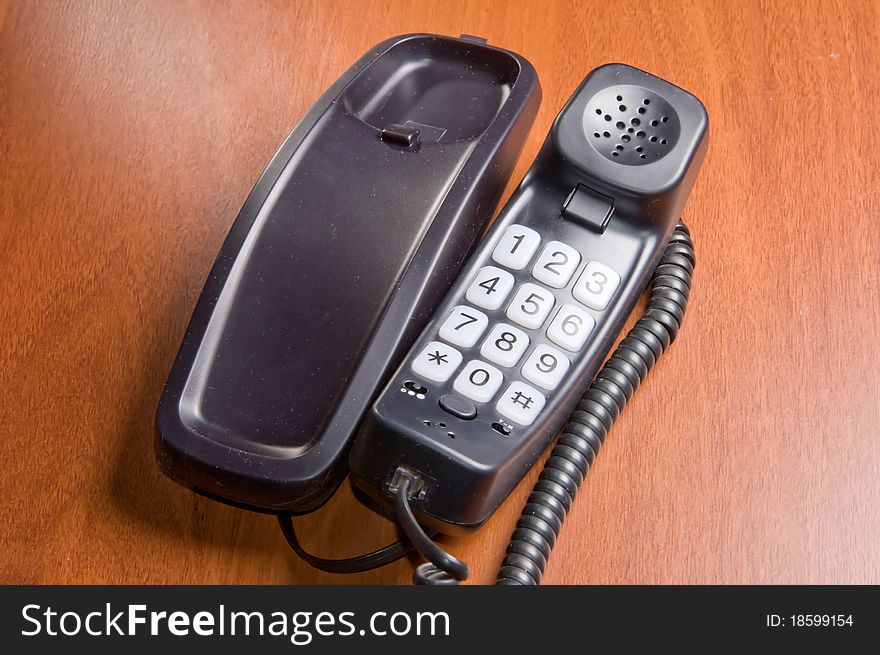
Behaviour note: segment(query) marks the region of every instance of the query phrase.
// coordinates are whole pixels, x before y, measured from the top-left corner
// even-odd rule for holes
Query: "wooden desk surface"
[[[530,164],[556,113],[586,72],[605,61],[621,61],[647,69],[692,91],[707,104],[713,125],[710,151],[685,216],[695,236],[700,264],[683,333],[623,415],[588,478],[549,564],[546,583],[880,583],[880,287],[880,194],[878,7],[872,2],[560,2],[133,2],[6,2],[0,3],[0,444],[0,581],[20,583],[405,583],[411,574],[408,562],[351,578],[315,572],[289,552],[272,518],[230,508],[196,496],[162,477],[152,453],[153,416],[165,377],[212,261],[250,187],[294,123],[328,85],[375,42],[401,32],[473,33],[528,57],[539,72],[545,100],[508,192]],[[357,504],[346,487],[325,509],[301,522],[307,546],[330,555],[352,554],[387,540],[393,527]],[[480,532],[448,542],[451,550],[472,564],[475,582],[491,582],[536,470]]]

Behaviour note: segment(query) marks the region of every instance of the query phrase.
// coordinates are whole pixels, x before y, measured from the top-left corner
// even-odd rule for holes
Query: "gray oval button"
[[[453,394],[447,394],[439,398],[438,405],[445,411],[463,420],[472,420],[477,416],[477,412],[475,404],[469,400],[460,396]]]

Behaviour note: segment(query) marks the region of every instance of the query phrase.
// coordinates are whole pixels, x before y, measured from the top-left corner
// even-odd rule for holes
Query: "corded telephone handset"
[[[353,572],[389,563],[414,547],[430,562],[416,572],[417,583],[446,584],[467,578],[468,567],[432,542],[433,534],[478,527],[493,513],[562,428],[561,436],[518,524],[498,582],[536,585],[570,503],[614,419],[677,332],[686,306],[694,255],[687,229],[678,220],[707,148],[708,119],[696,97],[643,71],[614,63],[590,72],[558,116],[534,164],[456,280],[454,276],[503,184],[538,103],[537,80],[525,59],[472,40],[420,35],[389,40],[365,57],[324,96],[332,96],[283,159],[254,202],[249,198],[213,271],[177,360],[157,415],[160,460],[173,478],[223,501],[275,512],[291,547],[314,566],[334,572]],[[373,508],[396,519],[408,539],[366,555],[346,560],[326,560],[307,553],[298,543],[290,514],[311,512],[329,496],[347,471],[360,498]],[[389,274],[372,276],[374,310],[364,307],[340,368],[331,366],[321,342],[327,328],[305,326],[306,346],[288,336],[300,313],[333,327],[333,308],[358,299],[346,291],[377,266]],[[296,250],[320,245],[320,238],[303,239],[300,225],[278,211],[280,197],[294,215],[304,196],[313,200],[310,230],[337,230],[344,252],[336,253],[362,263],[340,277],[335,293],[315,282],[332,273],[317,253]],[[349,179],[317,194],[304,187],[336,157],[344,160],[345,144],[355,149]],[[599,371],[623,324],[650,281],[651,291],[645,314]],[[290,408],[311,379],[318,394],[334,389],[334,397],[315,410]],[[378,184],[394,185],[398,202],[370,205],[368,192]],[[290,286],[331,296],[314,298],[318,311],[283,306],[290,298],[309,299]],[[362,170],[373,139],[379,171]],[[253,257],[263,241],[263,255],[276,261],[269,270]],[[385,254],[373,265],[368,251],[374,245]],[[332,146],[323,149],[308,140],[322,138]],[[376,222],[363,227],[359,209]]]

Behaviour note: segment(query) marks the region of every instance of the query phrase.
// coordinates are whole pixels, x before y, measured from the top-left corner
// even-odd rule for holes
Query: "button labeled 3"
[[[595,310],[604,310],[620,283],[620,277],[614,270],[598,261],[590,261],[586,266],[583,272],[572,290],[573,296],[583,304]]]

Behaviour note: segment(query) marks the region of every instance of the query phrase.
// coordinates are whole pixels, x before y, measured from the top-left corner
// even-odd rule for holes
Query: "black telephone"
[[[328,441],[330,482],[311,482],[321,475],[310,470],[307,483],[278,481],[277,469],[257,461],[301,457],[302,444],[247,443],[245,463],[234,453],[242,447],[219,425],[215,439],[227,453],[226,460],[199,456],[204,435],[190,428],[184,453],[179,445],[182,387],[194,374],[193,354],[175,366],[181,382],[168,388],[159,413],[160,459],[175,478],[217,498],[279,512],[281,526],[294,549],[313,564],[330,571],[356,571],[392,561],[408,550],[403,542],[352,560],[328,561],[306,553],[297,542],[290,515],[315,509],[349,469],[356,492],[371,507],[398,520],[409,541],[431,564],[418,568],[417,582],[449,584],[468,577],[467,567],[431,541],[433,533],[477,528],[494,512],[562,428],[563,433],[519,523],[498,581],[513,584],[537,584],[568,506],[617,414],[678,331],[687,301],[694,256],[687,229],[677,222],[707,149],[708,119],[702,104],[691,94],[643,71],[615,63],[590,72],[561,111],[532,167],[455,282],[451,278],[473,238],[456,237],[455,230],[474,231],[449,222],[434,244],[434,266],[421,269],[434,291],[410,302],[412,320],[422,331],[415,339],[378,340],[383,363],[341,371],[346,383],[369,371],[373,385],[386,382],[378,396],[366,385],[355,398],[363,409],[347,413],[341,437]],[[494,106],[494,119],[525,116],[511,123],[519,128],[533,117],[537,84],[524,60],[517,59],[519,76],[510,72],[504,97],[483,91],[495,84],[481,78],[458,94]],[[409,153],[422,137],[442,143],[437,120],[450,122],[461,112],[434,110],[433,125],[414,109],[431,105],[417,102],[373,122],[389,125],[367,137],[391,142],[397,155]],[[454,88],[462,46],[486,58],[486,70],[503,62],[483,43],[421,36],[434,44],[437,68],[421,76],[435,103]],[[597,375],[623,324],[650,281],[651,291],[647,311]],[[382,283],[418,278],[418,263],[399,266],[385,257],[381,263],[399,272]],[[492,117],[461,132],[479,141],[492,129]],[[393,259],[426,245],[423,231],[404,250],[387,244]],[[265,408],[258,399],[243,402],[258,423]],[[262,316],[258,328],[291,329],[280,320]],[[320,453],[328,436],[305,435]],[[292,266],[303,285],[317,274]],[[336,424],[308,419],[326,435]],[[358,183],[340,194],[363,194],[366,185]],[[357,432],[345,467],[344,454],[354,428]],[[399,240],[391,231],[369,243]],[[476,208],[457,207],[457,221]],[[383,70],[369,81],[381,87]],[[442,248],[450,240],[460,244],[451,250]],[[451,287],[442,302],[438,290]],[[306,372],[320,378],[320,366]]]

